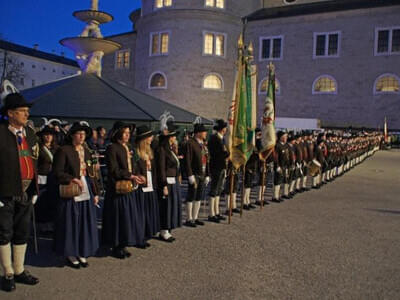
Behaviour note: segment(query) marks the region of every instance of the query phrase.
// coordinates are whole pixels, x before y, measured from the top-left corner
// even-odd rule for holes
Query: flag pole
[[[228,224],[231,224],[232,211],[233,201],[233,197],[234,179],[233,166],[231,166],[231,172],[229,176],[230,180],[230,184],[229,199],[229,209]]]
[[[242,168],[242,193],[241,202],[240,217],[242,217],[243,213],[244,202],[245,190],[245,165],[243,165]]]

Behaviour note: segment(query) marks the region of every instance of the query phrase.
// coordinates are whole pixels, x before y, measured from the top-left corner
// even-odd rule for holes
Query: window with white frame
[[[154,33],[150,33],[150,56],[168,55],[169,49],[169,32],[152,32]]]
[[[223,82],[222,78],[219,74],[213,73],[209,74],[208,74],[203,78],[203,82],[202,87],[204,89],[216,90],[223,91]]]
[[[151,74],[149,81],[149,89],[166,89],[167,87],[167,82],[166,75],[162,72],[158,71]]]
[[[397,75],[391,74],[383,74],[376,79],[374,86],[374,94],[400,93],[400,79]]]
[[[225,8],[225,0],[205,0],[205,6],[208,7],[213,7],[223,9]]]
[[[340,44],[341,34],[340,30],[335,32],[314,33],[314,45],[313,58],[317,58],[339,57],[340,53]]]
[[[155,0],[154,5],[154,9],[160,9],[166,7],[171,7],[172,5],[172,0]]]
[[[115,69],[129,69],[130,65],[130,50],[122,50],[115,53]]]
[[[385,55],[400,54],[400,25],[399,27],[381,28],[377,28],[375,34],[375,55]]]
[[[283,55],[283,36],[270,36],[268,37],[260,37],[260,61],[267,60],[281,60]]]
[[[203,55],[210,55],[214,56],[225,57],[226,38],[226,34],[222,33],[210,32],[205,32],[207,31],[203,32]]]
[[[266,77],[260,82],[259,87],[258,93],[261,95],[263,95],[267,94],[268,86],[268,77]],[[279,81],[275,78],[275,93],[276,95],[280,95],[281,92],[280,85]]]
[[[337,94],[338,89],[336,80],[331,76],[329,75],[324,75],[320,76],[314,81],[312,89],[312,94]]]

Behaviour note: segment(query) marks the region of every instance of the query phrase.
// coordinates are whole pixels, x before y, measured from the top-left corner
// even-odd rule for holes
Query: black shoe
[[[160,240],[168,243],[171,243],[175,241],[175,238],[171,236],[168,238],[164,238],[161,234],[159,237]]]
[[[11,292],[15,290],[16,289],[14,277],[13,275],[9,276],[6,276],[2,277],[1,286],[2,290],[6,291],[7,292]]]
[[[89,264],[87,261],[85,262],[82,261],[78,258],[79,263],[82,268],[86,268],[90,265]]]
[[[67,258],[66,261],[66,265],[72,268],[76,269],[80,269],[80,265],[78,261],[78,263],[74,263]]]
[[[319,186],[317,185],[315,186],[313,186],[312,189],[319,189]]]
[[[122,250],[125,257],[126,258],[128,258],[132,256],[132,254],[124,247]]]
[[[22,274],[16,275],[14,275],[15,282],[30,285],[35,285],[39,283],[39,279],[33,276],[27,271],[26,270],[21,273]]]
[[[280,198],[283,199],[291,199],[291,196],[287,195],[284,195]]]
[[[240,213],[240,209],[236,208],[235,208],[231,210],[233,211],[231,212],[236,213]]]
[[[184,225],[188,227],[194,227],[192,228],[197,227],[194,221],[189,221],[189,220],[185,222]]]
[[[276,203],[280,203],[282,202],[278,199],[273,198],[271,201],[272,202]]]
[[[290,199],[294,197],[296,194],[296,192],[291,192],[289,195],[289,197]]]
[[[260,206],[261,206],[261,201],[257,200],[256,202],[255,200],[255,205]]]
[[[198,219],[194,221],[196,225],[203,226],[205,225],[205,223],[201,221],[199,221]]]
[[[220,223],[220,219],[219,221],[218,217],[214,216],[209,216],[208,219],[209,222]]]
[[[249,209],[254,209],[257,207],[255,205],[251,204],[248,205]]]
[[[265,199],[263,205],[265,206],[271,204],[267,201]]]
[[[118,247],[114,247],[116,248],[113,248],[112,252],[112,256],[119,259],[125,259],[125,257],[126,257],[124,252],[122,248]],[[145,248],[144,246],[143,249]]]
[[[227,219],[223,216],[219,214],[215,216],[218,218],[218,219],[223,221]]]
[[[243,209],[246,210],[250,210],[250,207],[247,205],[243,205]]]

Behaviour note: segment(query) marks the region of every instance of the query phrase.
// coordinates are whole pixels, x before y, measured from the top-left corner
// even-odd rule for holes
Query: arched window
[[[222,77],[218,74],[214,73],[210,73],[212,74],[208,74],[203,78],[203,82],[202,86],[204,89],[208,89],[215,90],[223,91],[224,88],[223,83]]]
[[[268,77],[266,77],[260,82],[258,92],[260,95],[267,94],[268,84]],[[275,93],[276,95],[280,95],[281,91],[280,87],[280,83],[275,77]]]
[[[327,75],[322,75],[315,80],[312,87],[312,94],[337,94],[338,89],[336,80],[331,76]]]
[[[374,86],[374,94],[400,93],[400,78],[397,76],[393,74],[383,74],[376,79]]]
[[[149,84],[149,89],[166,89],[167,87],[167,81],[166,77],[164,73],[159,71],[155,71],[150,77]]]

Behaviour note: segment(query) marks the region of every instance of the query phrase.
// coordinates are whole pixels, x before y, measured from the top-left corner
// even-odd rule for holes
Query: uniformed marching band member
[[[256,176],[257,170],[258,172],[259,157],[257,149],[254,149],[252,153],[246,163],[245,168],[244,185],[245,191],[244,189],[243,209],[248,210],[256,208],[250,201],[251,189],[253,185],[253,180]]]
[[[156,159],[158,164],[158,174],[160,222],[160,237],[161,241],[172,242],[176,239],[172,236],[171,231],[176,228],[181,227],[182,223],[182,213],[181,209],[182,205],[181,189],[180,184],[181,179],[180,174],[180,164],[176,139],[177,133],[175,125],[173,123],[169,123],[166,132],[162,135],[159,136],[159,147],[157,151]]]
[[[143,245],[145,237],[144,230],[144,217],[143,204],[139,198],[137,190],[138,185],[146,183],[144,177],[135,175],[137,166],[134,164],[132,147],[129,142],[133,130],[133,126],[119,121],[113,128],[111,135],[111,143],[106,150],[106,163],[108,171],[107,189],[104,202],[102,232],[103,240],[103,244],[112,247],[112,255],[117,258],[122,259],[130,257],[131,254],[126,247]],[[125,190],[123,190],[116,185],[123,181],[130,187]]]
[[[266,159],[262,159],[259,154],[262,149],[262,134],[261,129],[257,127],[255,130],[255,141],[256,149],[258,156],[257,168],[256,168],[258,176],[257,185],[256,184],[257,190],[257,199],[255,203],[257,205],[261,205],[261,201],[264,201],[262,205],[268,205],[269,203],[265,198],[263,199],[266,189],[268,172],[270,168],[271,164],[273,164],[273,153],[270,154]]]
[[[296,150],[295,146],[296,142],[296,138],[295,134],[292,132],[288,135],[289,157],[289,195],[287,196],[285,195],[281,198],[287,199],[291,199],[295,194],[296,181],[297,179],[298,174],[296,154]]]
[[[225,181],[227,168],[227,160],[229,157],[229,152],[226,147],[224,141],[224,137],[227,131],[227,124],[223,119],[218,119],[214,127],[215,133],[211,135],[208,141],[208,147],[210,159],[209,166],[210,164],[211,185],[210,189],[209,210],[209,214],[208,221],[219,223],[220,221],[226,219],[220,213],[219,209],[220,199],[222,192],[224,188]]]
[[[318,136],[317,141],[315,145],[316,146],[315,151],[315,156],[321,167],[321,170],[317,180],[317,184],[314,188],[320,188],[324,181],[325,177],[325,173],[327,168],[326,155],[326,150],[324,142],[324,135],[325,134],[321,133]]]
[[[30,231],[30,224],[34,202],[37,194],[37,171],[35,165],[39,150],[35,133],[30,127],[26,126],[28,120],[31,104],[26,101],[20,93],[11,93],[6,96],[0,111],[2,118],[0,125],[0,236],[0,263],[4,272],[2,279],[1,288],[5,291],[10,292],[16,289],[15,282],[30,285],[34,285],[39,282],[38,278],[31,275],[24,268],[25,255]]]
[[[226,204],[226,212],[225,214],[229,216],[229,208],[231,200],[230,190],[232,181],[233,181],[232,202],[232,213],[240,213],[240,209],[237,206],[237,194],[239,191],[239,170],[235,170],[231,162],[231,161],[228,162],[226,182],[225,186]]]
[[[156,236],[160,231],[160,222],[159,207],[157,185],[157,165],[155,159],[153,150],[151,147],[154,134],[147,125],[143,125],[136,128],[135,147],[135,162],[137,166],[136,173],[135,175],[139,175],[145,178],[145,183],[141,184],[138,191],[138,195],[143,206],[144,215],[145,237],[146,242],[141,246],[148,247],[151,245],[146,241]]]
[[[294,193],[298,193],[303,192],[302,184],[304,175],[304,170],[303,172],[304,166],[304,161],[305,161],[303,149],[302,135],[298,133],[295,137],[294,143],[296,160],[296,177]]]
[[[91,128],[85,125],[78,123],[74,123],[67,135],[65,141],[65,145],[60,147],[55,154],[53,167],[55,176],[58,184],[66,186],[78,186],[80,191],[79,195],[72,197],[67,197],[62,194],[62,187],[60,187],[60,197],[57,217],[56,222],[54,246],[57,254],[67,258],[66,263],[73,268],[88,267],[87,257],[95,255],[99,246],[96,213],[96,206],[99,200],[99,190],[92,169],[94,159],[88,149],[84,147],[86,138],[90,138],[91,132]]]
[[[279,203],[283,201],[281,194],[281,186],[283,185],[282,195],[289,198],[289,174],[290,158],[289,147],[287,143],[288,133],[283,131],[278,131],[277,136],[277,142],[273,153],[274,157],[274,180],[272,202]]]
[[[205,143],[207,136],[207,130],[203,124],[194,124],[194,137],[189,139],[186,145],[186,151],[185,156],[186,168],[189,184],[188,193],[186,201],[187,215],[187,220],[184,225],[191,227],[195,227],[198,225],[203,226],[205,223],[199,220],[199,214],[201,203],[205,196],[205,190],[210,180],[209,159],[209,155],[207,147]]]

